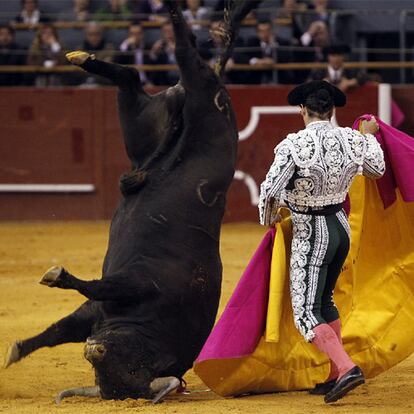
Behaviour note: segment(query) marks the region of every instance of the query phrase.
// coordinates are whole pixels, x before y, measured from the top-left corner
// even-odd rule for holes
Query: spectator
[[[311,59],[307,60],[323,62],[325,57],[322,49],[330,45],[330,33],[327,24],[322,21],[318,20],[311,23],[308,29],[300,38],[300,45],[308,47],[314,47],[315,49],[314,54]]]
[[[91,54],[95,55],[97,59],[109,62],[114,61],[115,50],[112,44],[105,39],[103,26],[96,22],[89,22],[85,29],[85,39],[78,49],[86,51]],[[86,86],[109,85],[109,81],[101,77],[81,72],[75,73],[70,77],[70,83],[76,85],[82,84]]]
[[[90,9],[90,0],[73,0],[73,10],[64,12],[59,16],[59,20],[63,21],[82,22],[90,20],[91,16]]]
[[[323,22],[329,29],[330,14],[328,10],[328,0],[312,0],[312,3],[307,11],[299,12],[295,13],[295,18],[293,22],[294,36],[295,38],[299,38],[314,22],[319,21]]]
[[[31,46],[29,50],[27,63],[30,65],[43,66],[47,68],[51,68],[65,62],[62,48],[57,31],[51,24],[45,24],[39,28]],[[36,77],[35,86],[60,85],[60,78],[56,75],[40,75]]]
[[[80,49],[88,52],[95,55],[97,59],[103,60],[109,62],[113,62],[114,53],[114,49],[113,45],[106,40],[104,36],[104,29],[99,23],[95,22],[91,22],[86,25],[85,31],[85,38],[80,48]]]
[[[169,22],[162,23],[161,32],[161,39],[155,42],[151,48],[150,55],[150,60],[152,64],[176,64],[175,53],[175,38],[172,24]],[[154,72],[152,80],[155,85],[175,85],[179,79],[179,72],[175,71]]]
[[[339,88],[344,92],[348,91],[350,89],[363,84],[367,81],[367,77],[364,73],[351,70],[344,68],[345,56],[350,52],[350,48],[346,45],[334,45],[325,49],[325,53],[328,57],[327,68],[313,71],[311,75],[311,80],[325,80],[333,84]]]
[[[95,17],[95,20],[104,21],[120,21],[129,20],[131,17],[131,12],[128,7],[125,0],[108,0],[108,4],[104,7],[98,10],[94,17]]]
[[[225,83],[242,84],[249,83],[250,77],[249,73],[246,71],[241,71],[233,70],[234,64],[247,64],[250,56],[241,49],[245,47],[244,41],[240,36],[235,40],[235,45],[232,57],[228,60],[225,71]],[[209,62],[210,66],[213,68],[223,49],[223,43],[221,35],[223,28],[223,21],[219,20],[215,20],[210,23],[210,30],[211,38],[201,43],[199,47],[200,56],[205,60]]]
[[[39,23],[45,23],[49,21],[49,19],[43,12],[39,10],[38,5],[38,0],[21,0],[22,9],[19,15],[15,17],[14,22],[17,23],[22,23],[27,24],[31,26],[35,26]]]
[[[199,22],[204,20],[208,20],[209,16],[209,11],[203,4],[202,0],[186,0],[186,4],[187,8],[183,12],[184,17],[191,26],[193,30],[199,30],[203,27]]]
[[[0,66],[9,66],[24,65],[26,61],[26,53],[15,41],[15,36],[14,29],[9,26],[0,26]],[[17,73],[0,73],[0,86],[16,86],[20,84],[22,79],[21,75]]]
[[[151,63],[147,52],[147,48],[145,44],[144,31],[142,27],[139,23],[135,23],[130,25],[128,33],[128,37],[121,43],[120,48],[121,54],[119,54],[117,59],[118,63],[122,64],[131,65],[138,65],[147,64]],[[139,71],[141,82],[144,84],[149,84],[149,76],[143,71]]]
[[[168,11],[162,0],[131,0],[131,5],[134,17],[134,20],[138,21],[145,20],[151,20],[158,21],[162,23],[166,22],[167,20]]]
[[[326,60],[324,52],[325,48],[329,46],[331,42],[328,26],[322,21],[318,20],[311,23],[307,31],[302,34],[300,38],[296,40],[301,48],[293,53],[294,59],[297,62],[325,62]],[[311,70],[297,70],[295,73],[295,83],[302,83],[310,76]]]
[[[250,72],[250,83],[258,84],[263,83],[273,83],[273,71],[271,68],[275,62],[284,63],[291,61],[290,56],[290,52],[276,49],[280,46],[289,46],[291,42],[277,37],[273,30],[271,21],[266,20],[258,23],[256,27],[256,36],[249,39],[247,45],[249,49],[249,64],[256,68],[260,67],[266,70],[260,71],[256,70]],[[294,80],[291,75],[292,71],[280,71],[278,74],[278,82],[286,84],[293,83]]]
[[[283,0],[283,7],[277,10],[276,17],[280,19],[290,19],[291,23],[292,33],[294,38],[299,38],[304,33],[305,29],[308,25],[307,23],[309,15],[307,12],[307,5],[304,3],[297,2],[297,0]]]
[[[314,16],[314,20],[319,20],[325,22],[328,26],[329,24],[329,17],[330,17],[328,9],[328,0],[313,0],[310,8],[312,11],[313,9],[316,16]]]

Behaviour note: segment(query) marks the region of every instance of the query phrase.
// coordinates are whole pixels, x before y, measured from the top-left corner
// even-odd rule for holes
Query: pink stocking
[[[341,324],[339,319],[338,319],[334,321],[327,324],[332,328],[341,344],[342,344],[341,329]],[[332,360],[330,360],[330,373],[326,381],[330,381],[338,378],[339,374],[339,372],[338,368]]]
[[[338,377],[341,377],[347,372],[355,366],[355,365],[349,356],[344,349],[334,330],[327,324],[320,324],[313,329],[315,336],[313,340],[313,344],[321,351],[328,355],[330,359],[337,368],[338,370]]]

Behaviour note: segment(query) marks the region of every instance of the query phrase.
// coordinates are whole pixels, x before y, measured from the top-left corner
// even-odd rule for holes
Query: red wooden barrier
[[[97,219],[110,218],[120,197],[118,182],[119,175],[130,167],[125,153],[116,108],[116,90],[111,88],[90,90],[80,89],[4,89],[0,93],[0,190],[0,219]],[[276,113],[286,110],[286,97],[290,87],[232,87],[231,92],[242,138],[240,143],[236,178],[230,188],[226,221],[257,220],[256,202],[258,188],[273,158],[273,148],[288,133],[303,128],[301,117],[296,114]],[[362,113],[377,113],[377,86],[366,86],[349,94],[349,102],[346,108],[338,110],[337,116],[340,126],[350,126],[355,118]],[[54,184],[58,187],[39,187],[43,192],[22,192],[22,187],[4,187],[5,184]],[[69,183],[78,185],[76,192],[67,192]],[[270,112],[255,117],[253,113]]]

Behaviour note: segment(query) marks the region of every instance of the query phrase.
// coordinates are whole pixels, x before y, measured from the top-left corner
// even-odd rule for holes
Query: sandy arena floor
[[[127,412],[150,413],[206,414],[251,413],[270,414],[357,413],[383,414],[398,413],[414,413],[414,355],[396,367],[372,380],[351,395],[332,406],[326,406],[321,398],[302,393],[285,393],[247,397],[235,399],[225,399],[207,391],[206,387],[194,373],[190,372],[186,376],[191,394],[172,397],[156,407],[142,400],[110,401],[76,398],[66,400],[59,406],[54,405],[53,398],[56,393],[65,388],[84,385],[93,385],[93,373],[87,361],[82,358],[82,344],[67,344],[55,348],[39,350],[24,360],[6,370],[0,368],[0,412],[16,414],[32,413],[86,413],[90,414]],[[77,293],[44,287],[37,283],[43,272],[53,264],[63,264],[74,274],[85,278],[99,275],[107,241],[108,222],[69,223],[0,224],[0,352],[3,357],[8,344],[16,339],[28,337],[38,333],[55,321],[73,311],[84,299]],[[220,313],[230,296],[248,260],[263,235],[263,228],[249,224],[223,226],[222,253],[224,265],[223,293]]]

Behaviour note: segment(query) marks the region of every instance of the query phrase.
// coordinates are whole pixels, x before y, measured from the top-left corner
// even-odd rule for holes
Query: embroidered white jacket
[[[309,124],[305,129],[293,134],[289,134],[275,149],[275,159],[261,187],[259,206],[260,224],[269,225],[274,221],[278,208],[286,203],[297,211],[305,213],[311,208],[317,209],[331,205],[342,203],[345,199],[354,178],[358,174],[362,174],[370,178],[379,178],[385,173],[385,165],[383,152],[376,138],[370,134],[364,134],[350,128],[334,128],[329,121],[317,121]]]

